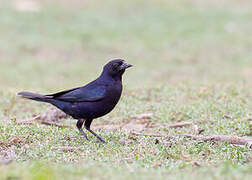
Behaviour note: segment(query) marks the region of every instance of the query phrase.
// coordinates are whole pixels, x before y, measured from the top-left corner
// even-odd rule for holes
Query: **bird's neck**
[[[122,79],[122,74],[119,74],[115,76],[111,76],[111,75],[106,73],[102,73],[99,78],[101,81],[106,82],[113,82],[120,81],[121,83]]]

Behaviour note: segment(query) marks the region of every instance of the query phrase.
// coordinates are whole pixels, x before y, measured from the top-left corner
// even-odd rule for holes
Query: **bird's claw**
[[[102,140],[104,139],[98,138],[99,139],[101,143],[106,143],[106,141]]]

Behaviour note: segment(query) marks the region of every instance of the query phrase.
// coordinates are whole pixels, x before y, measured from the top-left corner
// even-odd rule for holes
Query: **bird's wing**
[[[78,102],[87,101],[89,102],[102,100],[104,98],[106,91],[106,87],[101,85],[91,84],[86,86],[72,89],[63,91],[54,94],[50,94],[46,96],[50,96],[54,99],[70,102]]]

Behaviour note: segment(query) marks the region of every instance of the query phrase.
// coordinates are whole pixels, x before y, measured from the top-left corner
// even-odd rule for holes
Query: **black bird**
[[[28,99],[49,103],[55,106],[67,114],[78,120],[76,125],[78,129],[87,140],[89,139],[86,134],[82,128],[83,123],[86,130],[87,130],[95,136],[102,142],[106,142],[103,139],[90,129],[90,126],[93,120],[94,119],[105,115],[111,111],[115,106],[118,102],[121,96],[122,90],[122,76],[126,69],[133,66],[121,59],[116,59],[112,60],[105,65],[101,74],[97,79],[82,87],[78,87],[73,89],[63,91],[53,94],[45,95],[37,94],[29,92],[19,92],[18,95]]]

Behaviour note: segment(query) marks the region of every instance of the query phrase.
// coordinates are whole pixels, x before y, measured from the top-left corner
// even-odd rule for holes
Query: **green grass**
[[[193,126],[174,129],[167,127],[171,124],[179,122],[202,122],[198,126],[204,130],[203,135],[212,134],[233,135],[251,137],[251,125],[247,118],[252,117],[252,42],[251,1],[237,2],[233,0],[220,2],[216,1],[162,1],[156,0],[118,1],[110,0],[103,3],[96,1],[76,1],[70,2],[37,1],[40,8],[39,12],[21,11],[16,10],[13,2],[1,1],[0,16],[0,165],[0,179],[142,179],[252,179],[252,151],[246,146],[232,145],[228,143],[195,141],[177,136],[183,133],[191,133],[195,130]],[[116,108],[108,115],[94,121],[91,128],[102,127],[95,130],[108,142],[104,146],[89,134],[90,142],[85,141],[76,129],[60,128],[38,124],[30,125],[20,125],[15,122],[44,112],[49,106],[45,104],[20,99],[16,97],[16,93],[23,90],[45,93],[49,93],[82,85],[92,80],[100,74],[103,65],[109,60],[117,57],[124,58],[135,67],[125,72],[123,96]],[[173,135],[175,139],[148,137],[135,137],[129,131],[140,131],[146,133]],[[136,120],[133,115],[152,112],[152,119]],[[76,121],[69,118],[60,120],[67,125],[74,126]],[[1,164],[1,159],[13,161],[7,165]],[[62,146],[74,147],[74,150],[61,150]],[[119,126],[125,127],[120,131]],[[153,128],[146,128],[149,124]]]

